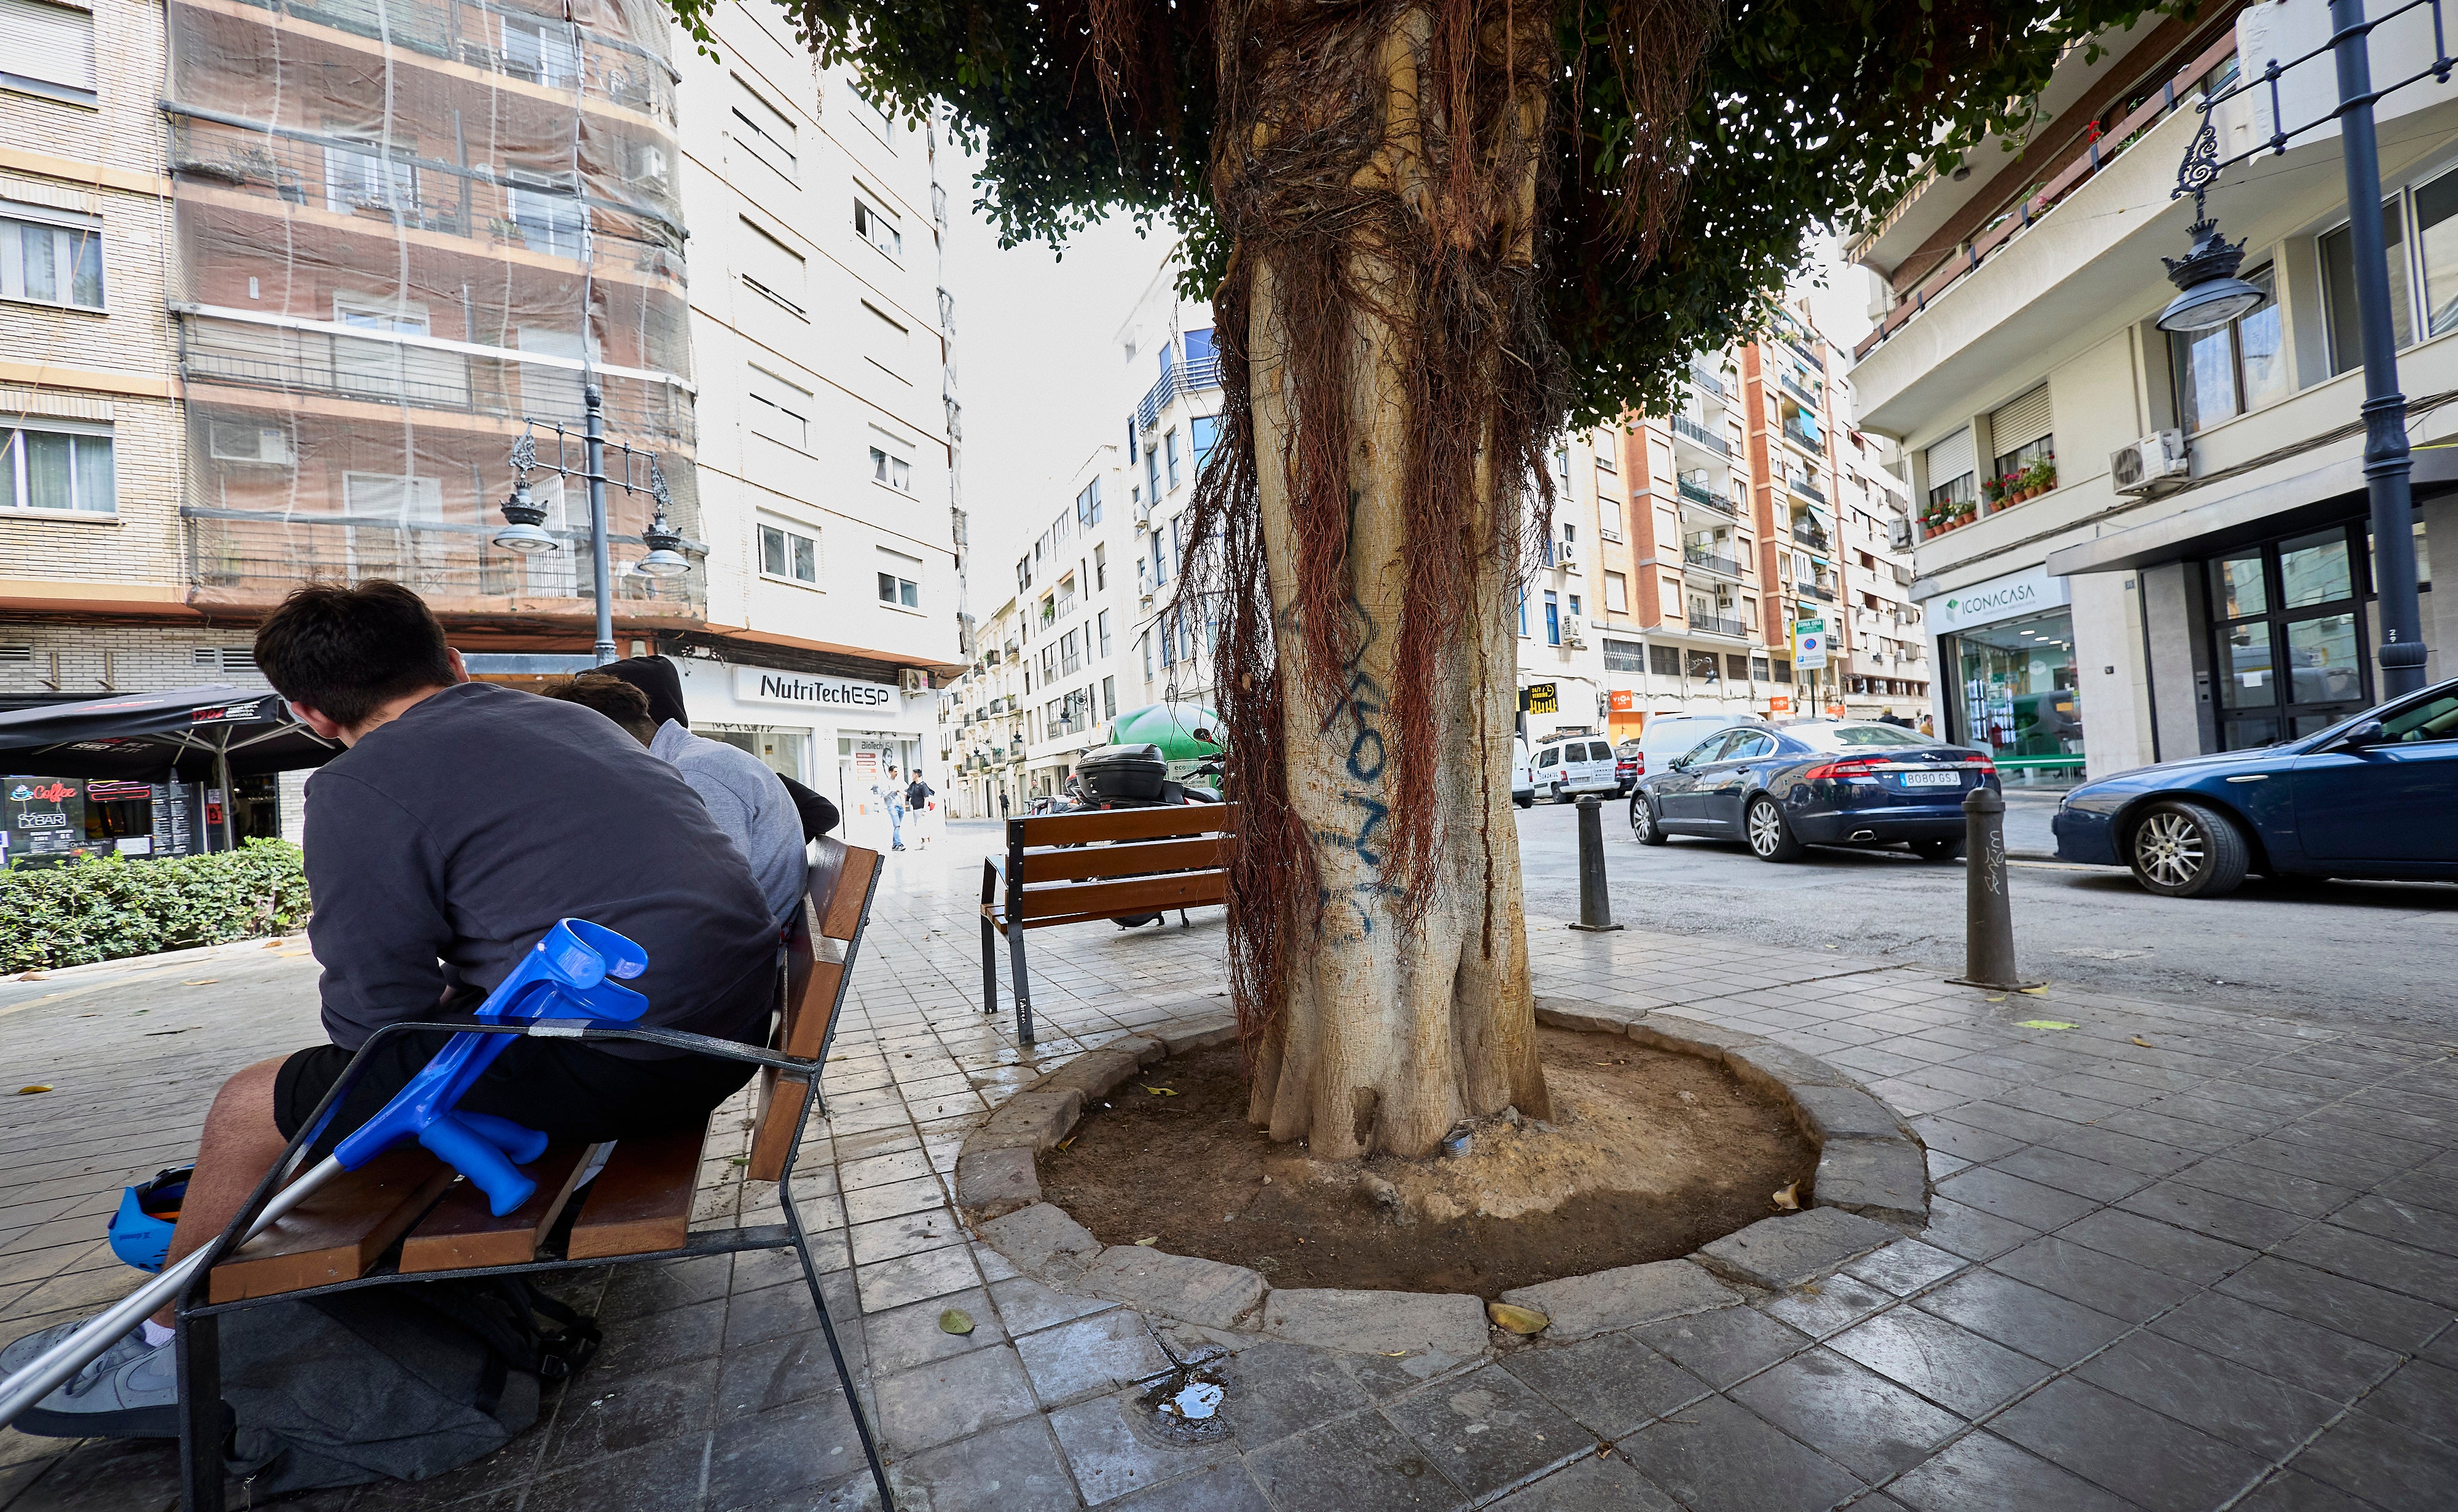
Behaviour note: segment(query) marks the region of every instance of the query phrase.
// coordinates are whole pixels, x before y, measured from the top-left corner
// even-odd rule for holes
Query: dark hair
[[[260,670],[285,699],[311,707],[349,730],[364,724],[380,707],[402,696],[453,684],[456,679],[443,628],[419,595],[394,582],[376,580],[350,586],[313,584],[293,590],[259,629],[253,649]]]
[[[618,678],[594,673],[550,682],[538,689],[543,696],[586,707],[603,715],[645,744],[654,738],[658,727],[650,717],[648,700],[640,690]]]
[[[661,654],[630,658],[608,663],[590,674],[614,677],[637,689],[646,698],[647,715],[656,727],[670,720],[689,729],[691,724],[684,708],[680,677],[674,662]]]

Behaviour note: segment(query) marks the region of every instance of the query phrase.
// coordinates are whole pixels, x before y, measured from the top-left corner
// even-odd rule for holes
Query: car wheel
[[[1551,801],[1557,805],[1565,803],[1569,800],[1564,785],[1556,781],[1551,788]]]
[[[1959,859],[1965,854],[1966,842],[1962,838],[1920,839],[1908,842],[1910,851],[1923,861],[1941,862]]]
[[[1633,838],[1640,844],[1657,846],[1666,844],[1668,838],[1657,823],[1651,805],[1643,796],[1634,795],[1631,800],[1630,822]]]
[[[2242,881],[2249,865],[2249,847],[2232,821],[2205,805],[2174,799],[2155,804],[2135,826],[2127,843],[2129,865],[2142,887],[2161,896],[2183,898],[2217,897],[2235,890]]]
[[[1750,847],[1760,860],[1772,862],[1790,861],[1799,858],[1805,848],[1790,829],[1778,804],[1770,797],[1760,797],[1752,800],[1746,813],[1745,833]]]
[[[1513,795],[1512,801],[1517,808],[1526,809],[1532,808],[1533,800],[1532,792],[1526,796]]]

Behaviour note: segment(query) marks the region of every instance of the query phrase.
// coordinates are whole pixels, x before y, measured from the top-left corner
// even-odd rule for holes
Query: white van
[[[1542,792],[1557,802],[1567,802],[1579,794],[1592,793],[1611,796],[1619,790],[1612,741],[1602,735],[1563,737],[1549,736],[1540,741],[1530,763],[1531,795]]]
[[[1528,808],[1533,804],[1533,784],[1531,770],[1531,752],[1524,738],[1514,734],[1512,740],[1510,781],[1512,801],[1519,807]]]

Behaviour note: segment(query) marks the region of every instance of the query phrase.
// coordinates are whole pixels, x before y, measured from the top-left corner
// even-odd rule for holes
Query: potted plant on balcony
[[[2035,459],[2023,473],[2028,491],[2027,496],[2035,496],[2054,489],[2057,486],[2057,476],[2053,454]]]

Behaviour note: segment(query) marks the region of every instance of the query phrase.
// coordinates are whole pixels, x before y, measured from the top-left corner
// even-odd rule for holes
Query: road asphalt
[[[2122,870],[2019,859],[2010,867],[2017,957],[2028,977],[2071,983],[2093,990],[2198,1002],[2218,999],[2347,1023],[2388,1023],[2458,1031],[2458,1005],[2437,963],[2458,958],[2458,886],[2441,883],[2309,882],[2255,878],[2224,900],[2169,900],[2147,894]],[[1661,847],[1641,847],[1630,838],[1625,802],[1604,808],[1607,863],[1616,921],[1679,935],[1732,937],[1930,966],[1951,976],[1963,963],[1965,870],[1959,863],[1924,864],[1901,850],[1815,850],[1794,864],[1761,863],[1739,843],[1677,839]],[[1541,803],[1517,815],[1531,911],[1575,915],[1578,901],[1575,809]],[[2052,855],[2048,829],[2053,796],[2010,794],[2009,850],[2018,857]]]

